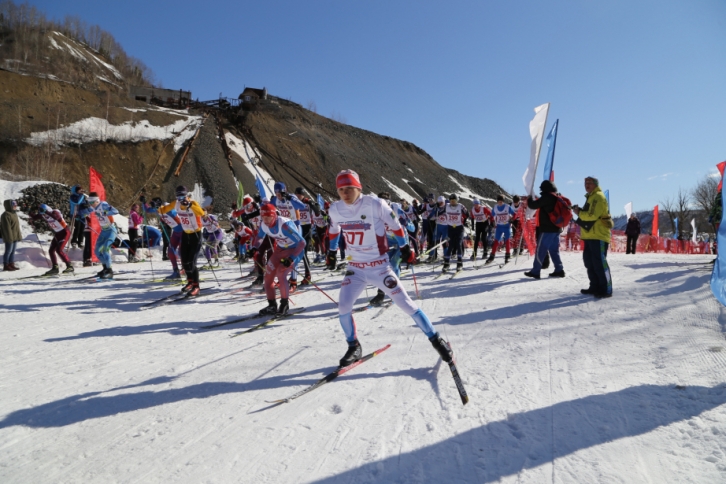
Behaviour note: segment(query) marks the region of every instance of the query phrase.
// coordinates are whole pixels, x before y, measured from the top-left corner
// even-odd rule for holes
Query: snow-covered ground
[[[304,314],[231,340],[231,333],[250,327],[254,321],[203,331],[201,325],[257,312],[265,300],[227,293],[141,312],[138,306],[179,289],[145,282],[153,277],[150,264],[116,264],[116,281],[85,284],[56,280],[11,281],[43,269],[0,274],[0,482],[252,482],[468,482],[589,483],[602,482],[713,483],[726,481],[726,358],[723,310],[709,291],[710,256],[610,255],[616,296],[602,301],[578,294],[587,281],[579,253],[564,253],[566,278],[535,281],[522,276],[530,262],[466,271],[451,283],[419,265],[416,272],[422,306],[442,334],[452,342],[471,400],[463,407],[450,375],[422,333],[398,308],[365,311],[355,317],[365,353],[390,343],[392,348],[338,379],[292,402],[276,406],[264,402],[293,394],[331,371],[346,348],[333,303],[312,287],[293,296],[294,307],[306,307]],[[241,274],[235,264],[215,273],[225,289]],[[337,301],[340,276],[325,278],[317,284]],[[168,264],[155,261],[156,278],[169,272]],[[204,287],[216,287],[212,273],[204,272]],[[415,294],[411,274],[403,278],[406,289]],[[92,271],[80,267],[76,279]]]

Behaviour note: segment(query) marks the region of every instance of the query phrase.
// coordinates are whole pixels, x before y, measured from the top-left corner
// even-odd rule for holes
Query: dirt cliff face
[[[465,176],[454,170],[442,167],[422,149],[411,143],[366,131],[328,119],[291,102],[272,97],[269,101],[253,111],[241,111],[235,126],[262,154],[260,164],[275,180],[285,182],[289,187],[302,186],[311,193],[321,193],[328,198],[335,198],[335,176],[340,170],[351,169],[359,173],[365,193],[391,192],[395,200],[398,196],[389,183],[394,185],[411,198],[421,198],[430,192],[436,195],[455,193],[468,200],[476,195],[495,199],[502,190],[494,181]]]
[[[225,216],[237,197],[236,180],[241,182],[247,193],[256,193],[254,173],[261,173],[270,189],[276,180],[286,183],[290,192],[300,185],[312,195],[320,193],[328,200],[336,200],[335,177],[342,169],[352,169],[360,174],[365,193],[390,192],[393,199],[420,199],[430,192],[438,195],[456,193],[466,201],[475,196],[494,199],[502,190],[494,181],[469,177],[441,166],[420,148],[408,142],[373,133],[328,119],[291,102],[272,97],[255,110],[189,110],[192,115],[210,114],[199,127],[197,135],[183,143],[177,141],[178,133],[171,138],[140,141],[107,138],[84,141],[73,140],[58,144],[30,145],[28,139],[32,132],[54,130],[93,117],[106,121],[111,125],[161,127],[175,133],[170,126],[189,115],[155,108],[113,93],[91,90],[52,80],[20,75],[0,70],[0,89],[4,94],[0,107],[0,170],[23,179],[38,179],[88,186],[88,169],[91,165],[102,174],[108,200],[124,214],[141,193],[172,200],[176,186],[185,185],[191,190],[198,184],[213,201],[213,212]],[[231,135],[248,149],[241,156],[226,143],[226,135]]]

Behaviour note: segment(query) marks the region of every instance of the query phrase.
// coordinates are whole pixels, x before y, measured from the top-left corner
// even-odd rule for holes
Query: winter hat
[[[270,203],[266,203],[261,207],[260,212],[261,216],[264,217],[273,217],[277,220],[277,211],[275,206]]]
[[[458,198],[457,194],[453,193],[449,196],[450,201],[451,200],[458,200]]]
[[[362,186],[360,182],[359,175],[355,172],[351,170],[343,170],[337,175],[336,180],[336,189],[347,187],[354,187],[362,190]]]
[[[554,183],[548,180],[544,180],[540,185],[540,192],[543,193],[556,193],[559,191]]]
[[[445,203],[446,200],[444,196],[439,196],[437,200],[438,203]]]
[[[45,213],[51,211],[50,207],[48,205],[44,204],[40,204],[38,208],[40,214],[41,213]]]
[[[281,182],[276,182],[273,188],[275,193],[285,193],[286,191],[286,187],[285,183]]]
[[[304,193],[304,189],[301,187],[297,187],[294,193],[297,195],[303,195]]]
[[[479,200],[475,198],[474,200],[473,198],[473,204],[476,205],[480,205],[480,201]]]
[[[598,179],[594,177],[589,176],[584,179],[586,180],[590,180],[594,183],[596,187],[599,187],[599,181]]]
[[[188,195],[188,190],[185,186],[181,185],[176,188],[176,198],[185,197]]]

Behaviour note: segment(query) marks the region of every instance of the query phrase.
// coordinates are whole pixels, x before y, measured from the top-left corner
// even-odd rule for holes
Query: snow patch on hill
[[[138,142],[152,140],[166,140],[175,138],[175,151],[179,150],[185,141],[192,137],[201,124],[202,118],[198,116],[188,116],[167,126],[153,126],[147,119],[136,122],[129,121],[119,125],[110,124],[107,120],[94,117],[89,117],[58,129],[31,133],[30,137],[25,140],[29,145],[40,146],[49,143],[56,147],[69,144],[79,144],[110,140],[118,142]]]
[[[401,189],[391,182],[384,177],[380,177],[390,188],[392,192],[392,200],[396,201],[403,199],[410,200],[416,196],[412,195],[405,190]],[[405,179],[401,181],[407,182]]]
[[[273,194],[271,188],[275,183],[275,179],[261,166],[252,160],[261,158],[257,151],[243,139],[241,139],[226,131],[225,137],[228,147],[245,161],[244,165],[250,172],[254,176],[260,176],[270,193],[266,195],[269,199]]]
[[[460,197],[469,198],[472,196],[478,198],[479,200],[496,202],[496,199],[483,196],[475,193],[469,188],[465,186],[453,176],[449,174],[449,177],[457,186],[460,191],[458,194]]]

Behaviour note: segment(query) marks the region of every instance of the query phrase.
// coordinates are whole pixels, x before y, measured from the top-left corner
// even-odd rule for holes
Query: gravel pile
[[[55,209],[59,209],[62,213],[66,221],[70,224],[70,206],[69,201],[71,190],[69,186],[53,183],[48,183],[31,186],[21,191],[23,196],[17,199],[20,210],[26,213],[37,212],[38,206],[43,203]],[[51,231],[43,221],[36,221],[33,225],[37,232],[45,233]]]

